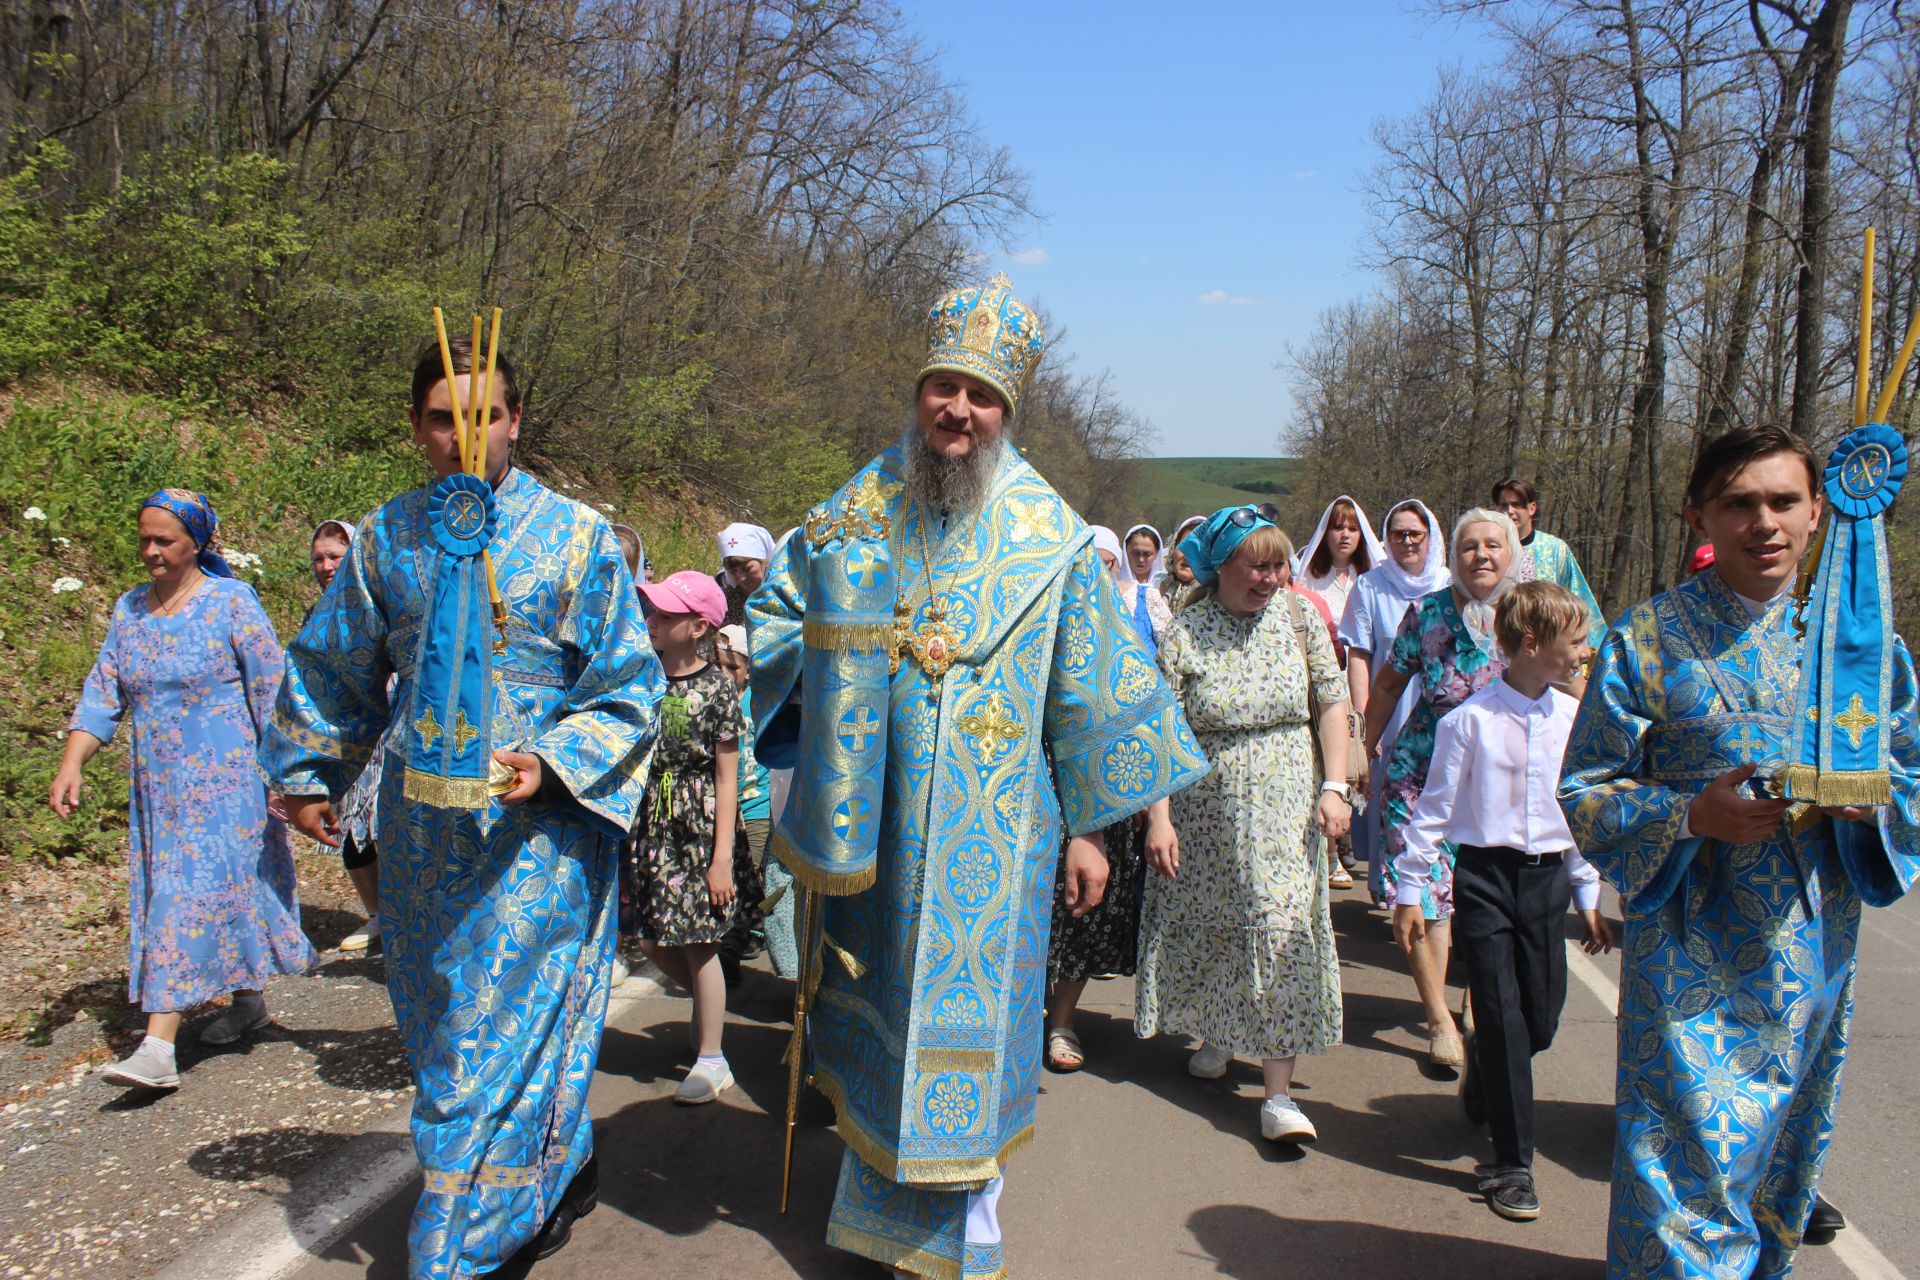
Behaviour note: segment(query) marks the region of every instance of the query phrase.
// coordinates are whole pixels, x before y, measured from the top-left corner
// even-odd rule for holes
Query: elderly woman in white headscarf
[[[1376,680],[1366,718],[1369,743],[1379,743],[1394,704],[1417,675],[1418,694],[1387,755],[1382,800],[1380,855],[1373,878],[1384,885],[1388,902],[1393,898],[1393,862],[1404,846],[1404,830],[1412,808],[1425,785],[1439,719],[1503,674],[1506,664],[1493,636],[1493,619],[1499,599],[1515,584],[1518,535],[1509,517],[1492,509],[1472,508],[1454,525],[1450,548],[1451,582],[1419,599],[1401,620],[1386,664]],[[1451,845],[1435,866],[1421,905],[1428,924],[1425,940],[1410,953],[1411,969],[1429,1021],[1430,1057],[1435,1064],[1458,1069],[1464,1065],[1464,1047],[1444,997],[1453,905]]]
[[[745,625],[744,609],[746,601],[764,582],[767,567],[773,556],[775,547],[771,533],[764,527],[752,523],[737,522],[727,526],[716,536],[722,570],[714,578],[726,597],[727,609],[723,625]]]

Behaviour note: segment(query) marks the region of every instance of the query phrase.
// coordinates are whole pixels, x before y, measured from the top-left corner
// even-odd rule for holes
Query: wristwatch
[[[1321,790],[1325,792],[1332,792],[1338,795],[1344,800],[1351,800],[1351,785],[1344,781],[1327,780],[1323,782]]]

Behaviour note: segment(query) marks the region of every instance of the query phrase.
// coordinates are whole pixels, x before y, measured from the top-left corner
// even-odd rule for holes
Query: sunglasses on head
[[[1279,511],[1272,502],[1235,508],[1227,514],[1227,521],[1209,537],[1208,546],[1210,555],[1215,549],[1219,538],[1230,528],[1249,530],[1262,523],[1278,526]]]

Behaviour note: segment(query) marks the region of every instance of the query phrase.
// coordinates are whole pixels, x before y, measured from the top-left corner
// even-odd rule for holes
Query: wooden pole
[[[789,1073],[781,1180],[780,1213],[784,1216],[788,1211],[799,1098],[805,1077],[806,1025],[813,988],[817,983],[823,925],[824,895],[810,892],[804,895],[804,909],[800,941],[800,971],[797,976],[793,1020],[793,1034],[789,1052]],[[800,892],[799,882],[795,879],[788,892]]]

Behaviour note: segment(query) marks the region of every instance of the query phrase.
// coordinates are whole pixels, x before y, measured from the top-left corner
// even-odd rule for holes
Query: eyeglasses
[[[1424,542],[1429,536],[1426,530],[1389,530],[1388,535],[1389,540],[1413,544]]]

